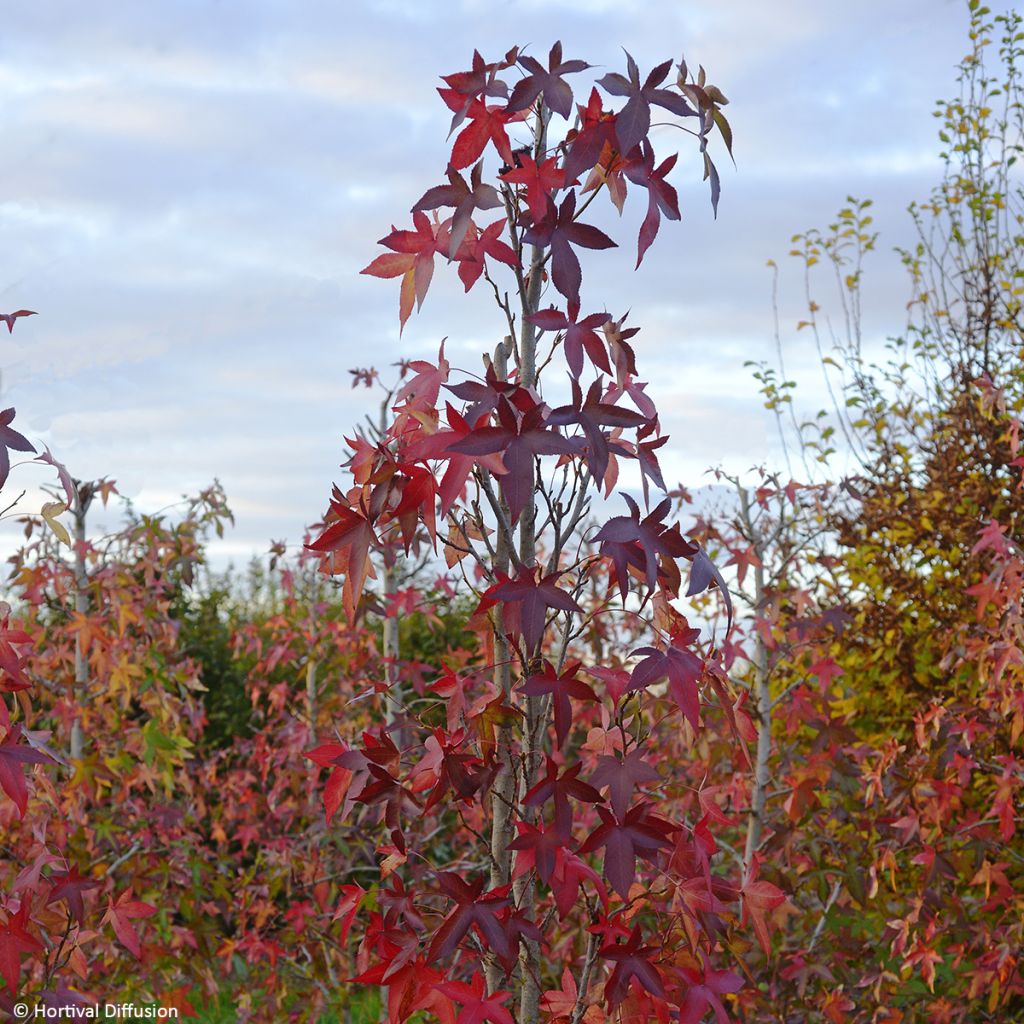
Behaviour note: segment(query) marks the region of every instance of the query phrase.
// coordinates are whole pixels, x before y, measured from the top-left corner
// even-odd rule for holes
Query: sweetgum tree
[[[425,1010],[446,1021],[598,1021],[618,1016],[699,1021],[712,1009],[721,1022],[742,979],[728,969],[734,943],[769,942],[765,915],[784,899],[779,889],[757,878],[758,864],[720,867],[712,825],[724,818],[713,791],[678,785],[661,770],[666,754],[694,741],[707,720],[733,732],[736,761],[746,764],[731,688],[712,638],[691,627],[674,602],[724,584],[707,554],[672,522],[657,454],[668,439],[638,373],[632,340],[639,330],[585,295],[579,250],[608,250],[616,245],[585,213],[603,194],[621,211],[630,188],[647,207],[636,244],[639,267],[665,219],[680,220],[679,196],[669,180],[678,156],[656,157],[651,123],[665,121],[694,138],[717,207],[720,180],[707,148],[715,130],[732,147],[723,94],[705,78],[667,60],[644,75],[627,53],[626,74],[608,73],[579,98],[570,83],[590,66],[554,44],[545,62],[515,48],[493,63],[475,53],[469,71],[444,76],[440,97],[451,111],[454,140],[445,178],[413,204],[411,227],[393,228],[364,274],[400,280],[400,324],[425,300],[437,259],[454,264],[467,291],[482,281],[495,296],[497,342],[479,375],[451,367],[442,340],[436,358],[412,361],[377,436],[350,439],[349,486],[336,486],[313,548],[326,572],[340,576],[349,620],[365,611],[370,581],[405,555],[438,552],[473,597],[476,655],[431,679],[388,673],[366,691],[382,705],[377,724],[354,736],[343,727],[309,756],[330,772],[324,796],[328,813],[377,835],[380,882],[364,889],[354,875],[346,890],[346,924],[359,921],[358,982],[387,988],[388,1019],[397,1023]],[[606,510],[623,465],[635,468],[640,486]],[[400,603],[388,600],[384,619],[400,615]]]

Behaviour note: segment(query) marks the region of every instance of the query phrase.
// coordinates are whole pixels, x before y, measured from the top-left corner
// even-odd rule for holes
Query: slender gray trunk
[[[760,846],[764,830],[771,750],[772,705],[769,682],[769,659],[768,650],[759,630],[755,630],[755,643],[753,659],[752,693],[756,700],[758,737],[751,804],[747,825],[744,864],[749,872],[753,855]],[[741,508],[741,517],[749,540],[753,545],[759,564],[754,567],[754,612],[757,617],[764,613],[767,597],[763,561],[765,552],[754,525],[748,492],[740,485],[738,491]]]
[[[73,532],[75,568],[75,584],[74,607],[77,616],[85,616],[89,611],[88,580],[85,555],[86,537],[86,516],[93,492],[89,485],[76,481],[76,501],[73,510]],[[76,704],[84,703],[88,678],[88,665],[79,630],[75,638],[74,685],[73,698]],[[70,757],[72,761],[79,760],[84,756],[85,736],[80,716],[76,714],[71,726],[70,745]]]

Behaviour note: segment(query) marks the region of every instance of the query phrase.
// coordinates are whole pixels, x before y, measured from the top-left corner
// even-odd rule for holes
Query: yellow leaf
[[[67,505],[61,501],[46,502],[42,507],[41,514],[46,523],[61,542],[70,547],[71,539],[66,527],[55,518],[67,511]]]

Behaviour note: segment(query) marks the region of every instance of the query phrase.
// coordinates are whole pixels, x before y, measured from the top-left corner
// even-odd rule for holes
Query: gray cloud
[[[665,460],[667,475],[699,484],[704,466],[724,461],[735,469],[779,455],[743,360],[769,357],[772,344],[769,256],[781,263],[782,318],[792,365],[815,403],[815,353],[791,325],[800,317],[800,280],[785,258],[791,233],[827,222],[848,193],[874,197],[884,238],[868,275],[868,334],[877,340],[900,329],[906,286],[888,246],[909,241],[906,202],[923,196],[937,172],[931,103],[953,87],[953,67],[966,46],[962,5],[926,0],[768,4],[746,0],[699,9],[669,1],[376,3],[285,2],[138,4],[111,1],[90,5],[55,2],[19,5],[5,14],[0,121],[7,147],[0,182],[0,304],[41,311],[2,343],[5,398],[79,477],[116,476],[139,505],[157,507],[219,475],[238,511],[238,526],[220,556],[263,549],[271,536],[299,540],[303,524],[318,517],[343,453],[342,437],[374,403],[349,387],[347,368],[371,363],[383,369],[402,355],[431,357],[446,334],[451,356],[473,370],[501,330],[481,287],[464,300],[458,280],[440,265],[423,311],[398,339],[395,284],[357,276],[392,223],[402,224],[413,201],[442,177],[448,114],[433,92],[438,74],[466,67],[474,45],[491,56],[517,43],[563,38],[568,53],[618,67],[624,44],[644,67],[685,50],[729,95],[739,169],[720,156],[725,191],[716,224],[688,140],[663,130],[658,142],[684,152],[676,177],[685,209],[683,225],[666,224],[640,273],[631,276],[638,211],[597,217],[622,243],[622,252],[594,256],[584,298],[644,325],[638,344],[642,375],[663,407],[678,446]]]

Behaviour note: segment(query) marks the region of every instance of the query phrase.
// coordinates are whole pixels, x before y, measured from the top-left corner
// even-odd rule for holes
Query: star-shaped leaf
[[[432,223],[423,212],[413,213],[414,231],[392,229],[392,233],[380,239],[379,243],[394,251],[378,256],[359,273],[382,278],[402,277],[400,293],[400,328],[404,328],[414,306],[420,307],[429,288],[434,268],[434,259],[438,245],[437,236],[442,225]]]
[[[465,111],[470,123],[461,131],[453,147],[450,164],[456,170],[469,166],[480,158],[488,142],[492,143],[503,161],[507,164],[513,163],[512,151],[506,128],[508,122],[522,120],[522,115],[511,112],[501,106],[485,104],[482,100],[472,100]]]
[[[550,756],[545,756],[546,775],[526,793],[523,800],[525,806],[532,807],[542,805],[549,801],[553,804],[555,828],[567,836],[571,832],[572,816],[569,798],[588,803],[598,803],[603,802],[598,789],[578,778],[583,766],[582,762],[578,761],[560,773],[557,765]]]
[[[132,921],[149,917],[157,913],[157,906],[133,899],[130,886],[114,901],[112,897],[108,898],[108,907],[100,925],[110,923],[118,939],[137,959],[141,959],[141,946],[137,931]]]
[[[650,127],[650,107],[653,102],[681,116],[691,116],[696,113],[683,96],[660,87],[671,70],[672,60],[665,61],[650,72],[645,82],[641,86],[639,70],[632,56],[626,51],[628,77],[613,72],[606,75],[596,83],[611,95],[628,97],[627,103],[617,115],[615,125],[620,152],[627,155],[647,137]]]
[[[547,210],[547,201],[557,191],[573,181],[567,181],[564,170],[557,167],[557,157],[550,157],[539,165],[527,153],[516,158],[516,166],[499,175],[502,180],[510,184],[515,184],[525,188],[527,205],[534,221],[542,220]]]
[[[578,378],[583,370],[583,354],[585,350],[591,361],[599,369],[610,374],[611,369],[605,345],[595,330],[611,320],[611,315],[607,313],[591,314],[579,320],[579,303],[569,303],[567,314],[553,308],[542,310],[526,318],[542,331],[564,331],[563,348],[572,376]]]
[[[482,182],[483,161],[478,161],[473,168],[469,184],[453,166],[448,169],[449,184],[430,188],[412,208],[413,213],[447,207],[454,208],[447,253],[450,259],[454,258],[468,231],[474,209],[487,210],[502,206],[502,200],[495,187]]]
[[[483,976],[478,971],[474,974],[470,985],[456,981],[444,982],[434,986],[442,993],[463,1006],[455,1024],[483,1024],[487,1021],[497,1024],[514,1024],[514,1020],[510,1012],[503,1005],[511,993],[506,990],[498,990],[488,995],[485,989]]]
[[[557,745],[560,749],[563,745],[572,723],[572,711],[570,698],[595,702],[599,699],[590,686],[578,678],[579,663],[569,663],[560,674],[551,663],[545,660],[542,672],[534,672],[526,678],[519,688],[520,692],[530,696],[540,696],[551,693],[552,698]]]
[[[692,556],[696,548],[682,537],[677,525],[667,526],[664,521],[671,508],[671,500],[666,498],[647,517],[641,518],[639,507],[630,495],[623,493],[622,497],[629,507],[631,515],[611,517],[594,537],[601,544],[600,553],[612,559],[621,596],[624,601],[629,589],[629,571],[631,567],[643,573],[649,594],[657,587],[659,564],[664,567],[677,558]]]
[[[598,955],[616,964],[606,984],[605,992],[611,1009],[615,1009],[626,997],[631,981],[635,980],[646,992],[663,998],[665,992],[664,984],[660,973],[651,961],[652,955],[657,951],[655,946],[642,946],[639,925],[633,929],[628,942],[610,944],[601,948]]]
[[[508,957],[511,948],[504,925],[504,909],[511,903],[507,886],[485,892],[483,876],[468,884],[455,872],[438,872],[437,878],[442,894],[452,900],[456,905],[434,935],[428,954],[431,960],[450,955],[471,930],[475,930],[484,945],[501,958]]]
[[[84,915],[83,893],[98,887],[99,883],[94,880],[80,875],[76,866],[73,865],[67,873],[58,873],[50,876],[51,888],[47,900],[47,905],[62,899],[66,904],[73,918],[81,925]]]
[[[604,874],[615,891],[625,899],[635,878],[637,856],[653,861],[659,849],[671,848],[672,844],[668,836],[679,827],[651,813],[651,803],[641,802],[629,810],[623,819],[619,819],[604,807],[598,806],[597,810],[602,822],[591,834],[577,852],[582,854],[604,847]]]
[[[42,752],[25,743],[19,742],[22,730],[20,725],[15,725],[0,745],[0,786],[15,804],[20,817],[24,817],[28,799],[27,784],[22,766],[26,764],[36,764],[49,763],[53,760]]]
[[[538,404],[521,417],[517,417],[508,403],[503,401],[498,408],[500,425],[477,427],[461,440],[449,446],[447,451],[471,456],[475,458],[500,453],[507,472],[499,479],[499,486],[508,505],[511,523],[517,522],[524,508],[534,498],[533,461],[537,455],[573,454],[575,450],[573,443],[546,425],[544,406]]]
[[[575,191],[569,191],[556,211],[554,200],[548,199],[548,207],[544,218],[523,234],[523,242],[551,248],[551,276],[556,289],[568,300],[578,304],[582,276],[579,260],[572,245],[593,249],[605,249],[617,246],[606,234],[594,226],[580,223],[575,220],[576,196]]]
[[[343,599],[347,616],[353,617],[368,576],[376,578],[369,557],[370,546],[379,544],[372,526],[362,511],[349,507],[337,487],[334,491],[326,524],[317,538],[306,546],[322,556],[321,568],[331,574],[344,574]]]
[[[632,653],[643,657],[634,669],[631,678],[631,689],[643,689],[667,677],[671,695],[695,730],[700,726],[700,702],[698,684],[704,668],[702,659],[691,651],[671,644],[665,651],[650,647],[639,648]]]
[[[624,819],[634,791],[644,783],[661,781],[657,770],[645,760],[641,749],[635,749],[620,760],[617,756],[599,755],[597,768],[590,777],[590,783],[598,790],[608,786],[612,809],[619,820]]]
[[[623,164],[623,172],[628,179],[648,190],[648,211],[639,231],[637,267],[641,264],[644,255],[656,237],[662,212],[671,220],[680,220],[677,191],[665,178],[677,162],[677,155],[673,154],[655,168],[653,148],[646,139],[640,146],[639,155]]]
[[[603,482],[608,468],[609,452],[608,437],[601,427],[642,427],[646,422],[645,418],[635,411],[605,403],[602,399],[602,386],[600,381],[595,381],[589,389],[585,401],[577,379],[572,379],[572,403],[552,410],[547,422],[555,426],[564,426],[571,423],[578,425],[582,429],[586,444],[586,459],[593,477],[599,484]]]
[[[572,109],[572,90],[561,76],[585,70],[591,66],[583,60],[563,60],[561,41],[556,41],[550,51],[547,70],[532,56],[526,55],[520,56],[518,63],[530,73],[515,85],[510,96],[507,110],[520,111],[529,108],[541,94],[547,106],[564,118],[569,119]]]
[[[29,912],[30,906],[28,900],[23,900],[17,913],[9,917],[6,925],[0,925],[0,974],[5,981],[10,994],[16,993],[20,984],[21,962],[21,954],[42,951],[42,944],[26,930],[29,923]]]
[[[581,614],[583,610],[569,594],[555,585],[563,573],[557,571],[542,577],[536,567],[523,567],[516,577],[496,584],[487,593],[488,598],[505,603],[505,626],[511,634],[523,638],[528,654],[536,653],[542,642],[547,615],[550,610]]]

